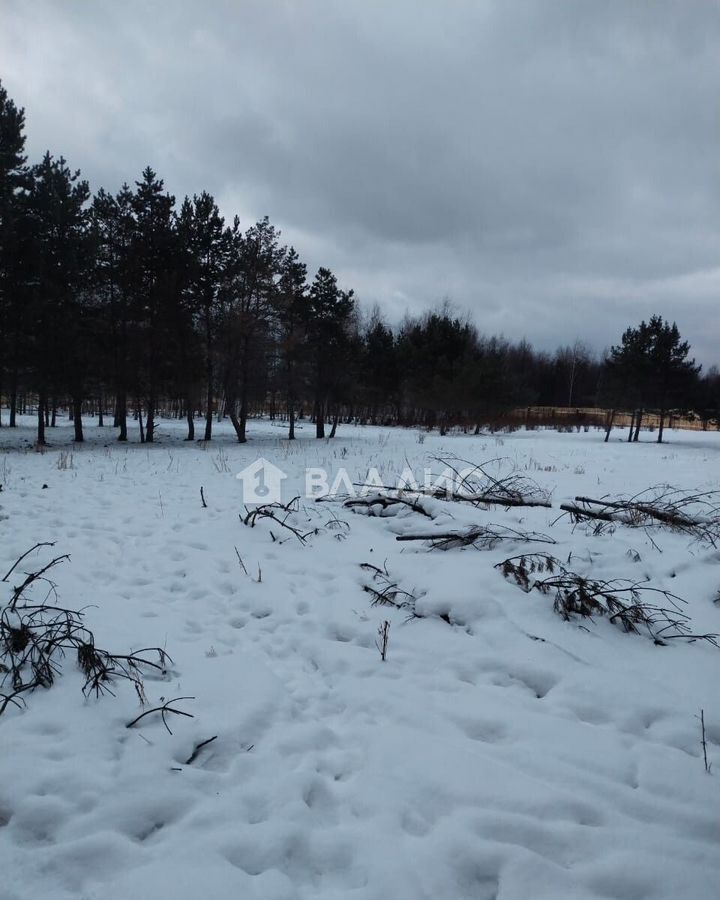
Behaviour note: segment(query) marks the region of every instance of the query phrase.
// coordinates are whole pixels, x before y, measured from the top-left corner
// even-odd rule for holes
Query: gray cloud
[[[47,147],[81,168],[94,187],[116,188],[150,163],[178,196],[206,188],[214,192],[227,215],[238,212],[245,224],[266,213],[312,266],[328,265],[368,303],[378,301],[395,319],[449,297],[485,330],[526,337],[548,349],[579,335],[599,349],[617,339],[624,326],[656,311],[677,321],[702,361],[720,360],[716,306],[720,292],[720,5],[706,0],[668,2],[492,0],[409,0],[189,2],[4,2],[0,14],[0,77],[28,114],[29,150],[36,157]]]

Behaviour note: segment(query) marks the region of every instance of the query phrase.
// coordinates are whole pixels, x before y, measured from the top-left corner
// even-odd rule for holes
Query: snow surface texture
[[[51,540],[72,560],[53,572],[62,605],[83,608],[99,645],[120,652],[160,644],[175,660],[169,680],[145,682],[150,706],[184,694],[196,699],[178,704],[195,718],[170,717],[171,736],[155,714],[126,729],[141,710],[131,685],[117,684],[117,698],[84,699],[72,659],[54,688],[27,696],[27,711],[8,710],[0,719],[0,899],[52,900],[369,898],[397,900],[567,898],[706,898],[718,895],[720,880],[720,651],[703,642],[656,647],[647,637],[624,633],[605,620],[564,622],[552,609],[552,599],[507,583],[493,565],[531,545],[429,552],[423,544],[395,542],[398,533],[488,521],[550,533],[560,542],[548,551],[599,577],[643,577],[686,598],[695,631],[720,631],[718,553],[665,530],[652,535],[619,526],[613,535],[592,536],[559,516],[558,504],[578,494],[631,493],[660,481],[687,488],[717,488],[720,435],[673,432],[667,445],[602,443],[602,433],[531,432],[495,437],[448,436],[345,426],[331,442],[315,442],[307,425],[292,445],[272,423],[253,423],[251,442],[241,447],[224,426],[210,446],[183,443],[179,424],[162,422],[157,446],[117,445],[113,430],[88,427],[88,444],[72,448],[68,429],[51,430],[47,453],[21,452],[33,438],[28,419],[25,429],[0,431],[1,571],[36,542]],[[493,472],[520,471],[552,492],[554,509],[479,510],[434,500],[434,522],[408,510],[384,518],[359,515],[336,504],[311,504],[295,521],[320,530],[304,544],[267,521],[245,528],[237,472],[262,454],[286,470],[285,499],[302,492],[304,466],[345,467],[360,480],[372,464],[389,480],[409,463],[422,469],[433,457],[451,453],[477,462],[500,457]],[[428,617],[407,621],[405,611],[372,606],[362,562],[384,567]],[[719,773],[705,774],[697,715],[705,709],[709,758]],[[382,663],[374,642],[382,620],[391,621],[387,662]],[[186,766],[197,743],[218,736]],[[348,524],[323,527],[334,515]]]

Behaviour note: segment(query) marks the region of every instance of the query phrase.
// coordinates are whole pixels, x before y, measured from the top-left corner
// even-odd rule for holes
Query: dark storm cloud
[[[60,151],[97,186],[116,187],[150,162],[176,194],[211,189],[227,214],[238,212],[245,224],[267,213],[312,266],[327,264],[368,303],[378,301],[394,319],[448,297],[460,308],[471,310],[480,327],[551,347],[580,335],[599,349],[616,339],[625,325],[657,311],[676,320],[703,360],[719,359],[720,328],[715,311],[720,290],[720,6],[712,0],[644,3],[546,0],[335,2],[16,2],[4,0],[0,13],[0,76],[27,111],[31,152]]]

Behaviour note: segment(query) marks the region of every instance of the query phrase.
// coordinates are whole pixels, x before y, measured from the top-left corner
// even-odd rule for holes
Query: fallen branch
[[[366,510],[368,516],[377,516],[388,510],[399,506],[408,508],[428,518],[434,518],[417,500],[409,499],[403,496],[391,497],[381,494],[374,494],[376,495],[360,498],[351,498],[344,501],[343,506],[351,509],[362,508]],[[376,511],[378,506],[381,512]]]
[[[596,510],[570,503],[562,503],[559,508],[564,512],[569,513],[573,522],[577,522],[589,519],[597,520],[601,520],[605,522],[616,522],[621,521],[614,512],[602,510]]]
[[[198,756],[201,750],[208,745],[213,742],[217,739],[218,735],[212,737],[201,742],[196,744],[190,757],[186,760],[185,765],[189,765],[193,763]]]
[[[496,565],[506,579],[513,581],[526,592],[534,590],[554,598],[553,609],[566,621],[576,616],[590,618],[596,615],[604,616],[627,632],[638,633],[643,627],[658,645],[665,645],[668,640],[681,639],[691,642],[702,640],[718,647],[718,634],[693,634],[690,628],[690,617],[680,609],[687,602],[671,592],[648,585],[646,581],[632,581],[628,579],[601,580],[588,578],[568,569],[557,559],[547,554],[539,553],[523,555],[507,559]],[[650,601],[659,596],[667,605],[657,605]]]
[[[537,543],[543,543],[556,544],[555,540],[549,536],[541,533],[522,531],[498,525],[491,524],[486,526],[480,525],[472,526],[462,531],[454,531],[442,533],[425,533],[397,535],[396,542],[428,541],[431,549],[449,550],[457,547],[472,546],[477,549],[488,550],[492,549],[502,542]]]
[[[598,499],[584,496],[576,496],[574,502],[560,505],[563,512],[568,513],[575,523],[587,520],[600,520],[621,524],[626,526],[647,528],[651,526],[664,527],[690,535],[697,540],[716,546],[720,540],[720,502],[716,491],[690,493],[662,485],[646,489],[631,497],[602,498]]]
[[[495,478],[489,474],[486,468],[500,460],[490,460],[480,465],[458,458],[435,457],[434,460],[444,466],[446,473],[435,477],[435,484],[424,483],[423,487],[414,482],[396,485],[371,485],[377,490],[388,492],[392,500],[409,502],[408,497],[428,496],[437,499],[455,502],[465,502],[477,507],[498,505],[505,507],[543,507],[548,508],[552,506],[548,493],[526,476],[516,473],[500,478]],[[353,485],[364,490],[368,489],[367,483],[358,482]],[[422,508],[415,511],[427,514]]]
[[[497,479],[489,473],[488,466],[500,460],[490,460],[482,464],[476,464],[461,458],[435,457],[435,461],[454,473],[458,489],[450,491],[448,499],[469,502],[476,506],[499,505],[506,507],[551,507],[550,497],[536,482],[518,473],[513,473]],[[438,486],[433,495],[440,498],[447,493]],[[459,468],[464,464],[467,468]]]

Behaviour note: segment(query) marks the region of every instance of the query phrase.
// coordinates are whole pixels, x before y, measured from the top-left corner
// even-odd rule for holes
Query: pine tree
[[[665,420],[671,410],[685,410],[689,404],[701,367],[695,364],[695,360],[689,358],[690,346],[687,341],[682,341],[677,325],[665,321],[659,316],[653,316],[649,324],[651,335],[651,352],[650,365],[651,375],[649,394],[653,406],[659,414],[660,420],[657,442],[662,443]]]
[[[325,438],[325,424],[329,404],[333,399],[333,391],[348,365],[347,353],[350,323],[354,312],[353,292],[342,291],[338,287],[336,278],[329,269],[320,267],[311,286],[305,308],[305,323],[307,330],[311,362],[311,377],[317,438]]]
[[[21,306],[19,302],[20,286],[23,276],[19,255],[19,231],[24,189],[28,186],[25,149],[25,117],[23,109],[17,107],[0,81],[0,394],[2,393],[3,375],[8,370],[10,377],[10,425],[15,426],[18,373],[21,355]]]
[[[113,386],[115,394],[115,407],[114,424],[119,430],[118,441],[127,441],[127,406],[129,394],[137,390],[137,385],[131,382],[130,373],[131,339],[134,332],[132,315],[133,265],[132,253],[135,240],[136,222],[132,204],[134,194],[126,183],[114,197],[101,189],[95,197],[91,208],[92,262],[93,289],[96,293],[103,315],[102,347],[106,366],[110,362],[111,372],[104,371],[103,375]]]
[[[216,386],[216,337],[220,308],[220,294],[226,273],[233,244],[233,230],[225,227],[224,221],[212,196],[204,192],[192,200],[185,198],[178,217],[178,229],[181,243],[187,258],[187,275],[186,294],[192,315],[201,334],[206,386],[205,409],[206,417],[204,439],[211,440],[213,409]]]
[[[279,233],[265,217],[241,235],[234,228],[234,244],[222,294],[222,380],[227,410],[239,441],[244,443],[251,400],[262,395],[266,384],[267,364],[272,332],[276,285],[285,251],[279,244]]]
[[[307,267],[300,260],[294,248],[290,247],[283,259],[275,297],[275,305],[278,324],[278,348],[281,370],[281,379],[286,399],[289,423],[288,430],[288,440],[295,440],[296,406],[300,388],[300,381],[305,355],[305,326],[303,320],[304,308],[307,298]]]
[[[174,224],[174,197],[164,191],[164,184],[150,167],[146,167],[133,195],[131,202],[136,224],[130,251],[131,261],[131,276],[135,344],[142,379],[141,388],[146,400],[145,442],[153,442],[157,406],[169,362],[166,350],[168,343],[168,324],[172,308],[178,303],[181,285],[178,278],[179,243]]]
[[[21,254],[28,276],[26,295],[29,305],[28,319],[33,323],[30,336],[33,379],[38,395],[38,444],[45,443],[45,418],[50,390],[65,389],[72,394],[75,413],[75,439],[81,441],[83,437],[80,412],[85,381],[88,376],[88,358],[85,352],[85,327],[87,319],[84,308],[88,256],[87,203],[89,195],[88,183],[80,179],[80,171],[71,171],[62,157],[55,159],[47,152],[41,163],[31,167],[29,192],[25,202]]]
[[[368,406],[368,413],[371,424],[375,425],[380,414],[386,414],[393,406],[397,409],[400,376],[398,364],[396,342],[392,330],[382,318],[380,311],[376,308],[372,313],[366,328],[363,340],[361,363],[361,386]]]
[[[477,343],[477,337],[472,326],[451,315],[447,306],[438,311],[430,313],[418,321],[406,323],[399,338],[399,351],[402,364],[405,396],[426,424],[430,426],[439,425],[442,434],[454,418],[462,418],[461,408],[466,402],[466,386],[473,353]]]
[[[688,398],[700,369],[692,359],[688,359],[690,348],[688,342],[682,341],[676,324],[667,322],[655,314],[647,323],[643,320],[638,327],[625,329],[620,344],[612,347],[606,365],[606,393],[634,409],[627,440],[637,442],[644,413],[647,408],[656,410],[661,418],[657,442],[662,442],[666,414]]]

